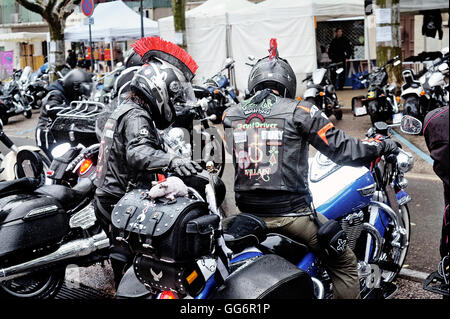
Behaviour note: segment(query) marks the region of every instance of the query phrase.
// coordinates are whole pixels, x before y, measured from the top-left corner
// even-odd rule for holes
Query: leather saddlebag
[[[131,247],[133,251],[151,256],[156,259],[160,259],[169,262],[180,262],[189,261],[210,254],[212,249],[213,233],[219,227],[219,217],[210,214],[206,203],[192,194],[185,197],[176,197],[174,201],[164,199],[149,200],[144,189],[135,189],[121,198],[112,211],[113,235],[115,240]]]
[[[148,287],[158,290],[172,290],[184,294],[196,295],[204,287],[204,278],[196,262],[198,258],[211,255],[214,249],[215,233],[219,226],[220,217],[210,214],[206,203],[192,194],[185,197],[176,197],[174,201],[164,199],[149,200],[144,189],[135,189],[124,196],[115,206],[112,212],[113,238],[123,245],[128,245],[137,255],[133,263],[136,275],[140,281]]]
[[[49,245],[58,243],[67,233],[69,228],[68,215],[56,199],[46,196],[30,194],[13,195],[0,199],[0,258],[12,253],[25,252],[30,249],[40,248]]]
[[[213,299],[314,299],[314,290],[312,281],[309,275],[285,259],[277,255],[269,254],[254,259],[234,272],[227,278],[225,282],[214,294]]]

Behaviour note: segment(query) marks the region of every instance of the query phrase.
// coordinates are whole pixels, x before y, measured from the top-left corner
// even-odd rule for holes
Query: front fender
[[[401,96],[404,100],[405,99],[409,96],[412,95],[419,97],[421,96],[422,87],[417,88],[413,88],[411,87],[403,91],[402,92]]]
[[[318,92],[318,89],[314,88],[309,88],[305,91],[304,95],[304,99],[305,99],[310,97],[315,98]]]

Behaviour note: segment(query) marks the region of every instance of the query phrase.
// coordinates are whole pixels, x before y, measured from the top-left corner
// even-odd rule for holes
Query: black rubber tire
[[[51,271],[44,273],[38,273],[15,279],[2,284],[0,284],[0,298],[13,299],[51,299],[55,297],[64,283],[65,273],[65,268]],[[31,292],[21,291],[19,287],[26,289],[31,287],[32,291]],[[32,286],[37,281],[38,288],[34,291]],[[28,281],[30,286],[27,287],[27,279]]]

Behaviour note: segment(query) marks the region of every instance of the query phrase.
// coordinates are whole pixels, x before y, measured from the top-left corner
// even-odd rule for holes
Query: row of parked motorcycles
[[[47,91],[48,81],[48,73],[39,71],[33,74],[31,67],[27,66],[22,70],[13,70],[12,80],[4,84],[0,83],[0,118],[5,126],[11,117],[22,114],[27,118],[31,118],[32,114],[32,109],[40,108],[43,99],[49,91]]]
[[[233,67],[233,60],[227,60],[223,69],[196,89],[197,104],[180,106],[181,113],[178,122],[161,133],[168,150],[182,156],[191,157],[198,142],[203,151],[199,161],[204,168],[204,172],[182,179],[187,188],[184,196],[169,200],[165,198],[149,198],[147,189],[135,189],[126,194],[115,207],[112,214],[113,235],[134,252],[133,266],[128,269],[116,291],[116,298],[180,299],[184,298],[207,299],[250,299],[261,298],[296,299],[319,299],[332,298],[332,283],[321,258],[310,251],[307,246],[282,235],[269,232],[263,221],[252,215],[242,214],[227,218],[221,208],[227,190],[222,180],[225,151],[217,128],[211,124],[219,123],[223,110],[237,102],[236,93],[223,72]],[[99,137],[111,104],[107,97],[108,88],[105,84],[102,94],[94,93],[89,100],[75,102],[60,112],[51,129],[59,145],[53,149],[51,162],[39,151],[17,148],[0,127],[0,141],[15,153],[14,177],[0,183],[0,295],[17,298],[54,298],[63,285],[67,266],[75,264],[81,267],[86,267],[109,259],[110,239],[99,226],[94,213],[94,183],[99,147]],[[390,298],[397,289],[393,282],[403,265],[409,246],[411,226],[408,205],[411,198],[405,191],[408,183],[404,175],[414,167],[412,154],[402,150],[398,155],[381,158],[368,167],[339,166],[320,153],[310,159],[308,180],[316,210],[330,219],[338,221],[346,233],[349,245],[357,257],[362,298]],[[389,125],[384,122],[375,122],[366,134],[367,138],[389,138],[392,127],[398,127],[407,134],[419,134],[423,124],[412,116],[404,116],[399,123]]]
[[[406,69],[402,71],[403,82],[400,95],[396,96],[397,88],[396,84],[388,83],[388,68],[401,64],[400,56],[397,56],[389,60],[380,67],[374,67],[372,71],[360,76],[361,82],[368,86],[367,92],[367,96],[360,96],[352,98],[352,111],[355,116],[363,116],[369,114],[372,124],[381,121],[387,122],[400,120],[402,115],[409,115],[420,120],[422,123],[427,113],[436,108],[448,105],[449,99],[449,83],[444,79],[448,77],[449,69],[449,51],[447,46],[440,53],[441,56],[432,61],[424,61],[425,66],[421,71],[416,74],[413,69]],[[400,101],[403,101],[403,112],[400,112]]]

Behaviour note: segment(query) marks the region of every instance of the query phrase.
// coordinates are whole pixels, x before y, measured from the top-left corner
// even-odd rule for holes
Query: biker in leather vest
[[[235,195],[236,203],[240,211],[261,217],[271,231],[278,232],[305,243],[311,250],[322,258],[333,282],[334,298],[360,298],[356,256],[348,246],[340,257],[327,257],[317,240],[318,226],[313,218],[311,204],[312,200],[308,186],[308,152],[310,144],[338,164],[359,166],[368,164],[383,154],[396,151],[397,147],[394,141],[368,143],[356,139],[335,128],[332,122],[313,104],[293,99],[296,91],[296,77],[288,62],[275,53],[258,61],[250,72],[248,88],[252,96],[238,105],[227,109],[223,120],[227,150],[232,154],[235,171]],[[328,220],[322,214],[317,214],[320,222],[324,223]]]
[[[194,60],[178,46],[158,38],[142,38],[133,44],[134,51],[141,56],[143,66],[136,70],[129,85],[130,91],[124,101],[114,110],[104,126],[99,154],[96,179],[94,183],[97,187],[95,198],[95,207],[96,215],[103,229],[108,233],[111,225],[111,213],[114,206],[125,193],[136,187],[143,185],[151,187],[151,182],[156,180],[156,175],[171,171],[175,172],[182,176],[196,173],[202,169],[198,164],[186,159],[182,159],[172,154],[167,153],[163,142],[159,135],[158,131],[166,128],[175,120],[176,114],[173,102],[182,101],[188,96],[193,96],[193,91],[190,82],[195,74],[197,66]],[[112,246],[110,250],[110,257],[117,288],[123,274],[130,264],[132,254],[122,248],[111,238]]]

